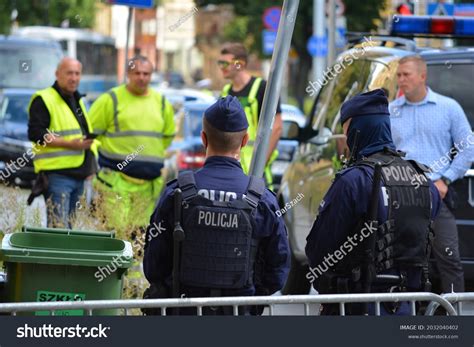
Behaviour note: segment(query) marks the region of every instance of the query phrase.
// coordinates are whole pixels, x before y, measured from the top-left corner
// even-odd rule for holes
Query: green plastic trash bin
[[[130,242],[115,239],[112,232],[77,231],[64,229],[30,228],[24,228],[22,232],[7,234],[3,239],[0,251],[0,257],[3,261],[6,272],[5,297],[5,302],[28,302],[97,300],[120,299],[122,293],[123,275],[133,262],[133,252]],[[84,310],[64,310],[55,312],[55,315],[85,315]],[[118,310],[95,310],[93,315],[116,315]],[[45,311],[35,311],[34,315],[50,315]]]

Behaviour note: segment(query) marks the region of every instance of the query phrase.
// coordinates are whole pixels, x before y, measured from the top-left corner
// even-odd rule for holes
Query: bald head
[[[78,60],[68,57],[64,57],[59,63],[57,67],[56,74],[56,80],[59,86],[64,93],[69,94],[73,94],[77,89],[80,81],[82,69],[82,64]]]

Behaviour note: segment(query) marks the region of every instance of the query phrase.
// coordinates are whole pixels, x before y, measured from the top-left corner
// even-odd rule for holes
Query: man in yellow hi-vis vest
[[[45,182],[41,188],[45,197],[47,209],[47,222],[49,227],[56,227],[71,228],[71,220],[84,189],[84,180],[95,173],[97,169],[96,159],[93,153],[94,145],[90,135],[92,130],[82,96],[77,90],[80,81],[82,66],[80,62],[71,58],[63,58],[56,69],[56,80],[53,86],[36,92],[31,99],[29,107],[28,138],[33,142],[33,161],[35,172],[39,174],[38,182]]]
[[[231,95],[237,97],[245,111],[249,125],[248,129],[249,139],[248,145],[242,148],[240,161],[245,174],[249,172],[251,160],[253,152],[253,145],[256,139],[259,116],[261,111],[266,84],[266,82],[261,78],[252,77],[247,70],[248,52],[242,43],[228,43],[223,46],[218,63],[224,78],[231,80],[231,84],[224,86],[221,96]],[[278,152],[276,149],[282,130],[282,126],[280,102],[278,102],[276,114],[272,130],[266,164],[264,172],[264,176],[267,186],[271,188],[273,181],[271,171],[271,163],[278,157]]]
[[[147,226],[163,185],[161,174],[164,162],[166,148],[170,145],[175,133],[174,111],[171,104],[159,93],[149,87],[153,66],[145,56],[136,56],[129,61],[127,73],[128,83],[112,89],[98,98],[91,107],[90,113],[92,125],[100,143],[99,152],[99,161],[100,169],[94,182],[94,187],[101,195],[103,200],[101,204],[107,226],[126,232]]]

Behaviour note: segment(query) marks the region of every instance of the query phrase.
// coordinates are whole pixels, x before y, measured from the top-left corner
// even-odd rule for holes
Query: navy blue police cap
[[[341,124],[345,123],[349,118],[368,115],[390,115],[388,107],[388,101],[384,91],[381,89],[377,89],[372,91],[360,94],[355,96],[349,100],[343,103],[341,110]]]
[[[228,96],[220,98],[204,112],[205,119],[216,129],[226,132],[238,132],[248,128],[248,122],[244,111],[237,97],[228,95]]]

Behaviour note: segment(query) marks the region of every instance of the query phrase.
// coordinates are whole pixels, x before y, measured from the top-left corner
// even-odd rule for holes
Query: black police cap
[[[204,118],[214,127],[219,130],[226,132],[238,132],[248,128],[248,122],[244,111],[239,101],[236,97],[228,95],[228,96],[220,98],[204,112]]]
[[[372,91],[360,94],[355,96],[349,100],[343,103],[341,110],[341,124],[345,123],[349,118],[368,115],[373,115],[377,114],[382,115],[390,115],[388,107],[388,101],[384,91],[381,89],[377,89]]]

